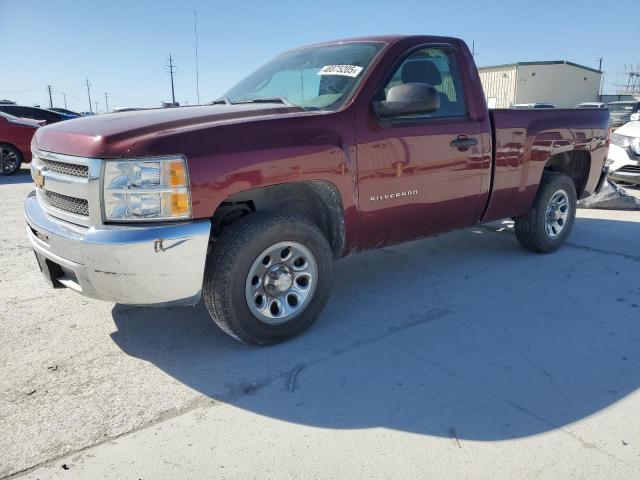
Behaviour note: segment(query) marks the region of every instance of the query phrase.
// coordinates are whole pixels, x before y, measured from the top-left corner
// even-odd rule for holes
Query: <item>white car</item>
[[[607,108],[607,104],[600,102],[585,102],[578,104],[573,107],[575,109],[602,109]]]
[[[613,132],[611,136],[611,142],[607,162],[609,169],[609,176],[612,180],[636,184],[640,184],[640,121],[633,121],[627,123]]]

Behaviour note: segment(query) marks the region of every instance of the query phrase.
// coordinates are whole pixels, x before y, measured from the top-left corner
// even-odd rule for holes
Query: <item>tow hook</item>
[[[163,252],[165,251],[163,244],[163,239],[158,239],[154,241],[154,253]]]

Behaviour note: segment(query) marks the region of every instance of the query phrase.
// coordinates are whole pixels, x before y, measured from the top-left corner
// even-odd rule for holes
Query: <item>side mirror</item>
[[[408,83],[392,87],[388,92],[386,100],[377,102],[374,105],[378,115],[384,118],[407,115],[422,114],[427,114],[436,111],[440,108],[440,97],[438,92],[433,86],[422,83]]]

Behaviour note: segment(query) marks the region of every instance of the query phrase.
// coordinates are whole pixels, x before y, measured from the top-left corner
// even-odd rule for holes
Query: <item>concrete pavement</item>
[[[640,212],[581,211],[569,245],[553,255],[535,255],[521,250],[507,224],[495,224],[350,257],[336,263],[336,289],[324,314],[306,335],[272,349],[241,346],[217,331],[202,308],[158,309],[120,306],[86,299],[68,291],[51,291],[41,279],[25,238],[21,204],[30,187],[26,173],[10,179],[0,177],[0,293],[2,330],[0,364],[0,477],[62,478],[640,478],[640,282]]]

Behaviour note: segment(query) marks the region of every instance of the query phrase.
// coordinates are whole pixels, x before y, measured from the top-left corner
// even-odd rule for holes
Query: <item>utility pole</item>
[[[64,102],[64,106],[66,110],[67,108],[66,93],[64,92],[62,92]]]
[[[49,93],[50,108],[53,108],[52,95],[52,89],[51,85],[47,85],[48,95]]]
[[[89,103],[90,111],[91,112],[93,113],[91,97],[90,92],[90,87],[91,85],[87,77],[85,82],[86,86],[88,95],[88,99]]]
[[[598,100],[601,100],[602,96],[603,89],[604,83],[604,72],[602,71],[603,57],[599,57],[599,65],[598,69],[601,74],[600,85],[599,92],[599,96]]]
[[[174,72],[174,66],[172,58],[172,57],[171,53],[168,60],[170,64],[166,65],[165,66],[169,68],[169,70],[171,78],[172,101],[175,106],[175,101],[174,80],[173,76]]]
[[[92,103],[96,104],[95,105],[95,113],[98,113],[98,103],[97,101]]]
[[[105,100],[106,111],[108,112],[109,111],[108,100],[108,96],[107,92],[104,92]]]
[[[196,71],[196,84],[197,102],[198,106],[200,104],[199,89],[199,77],[198,54],[198,47],[197,24],[197,11],[194,11],[194,27],[195,45],[195,49]]]

